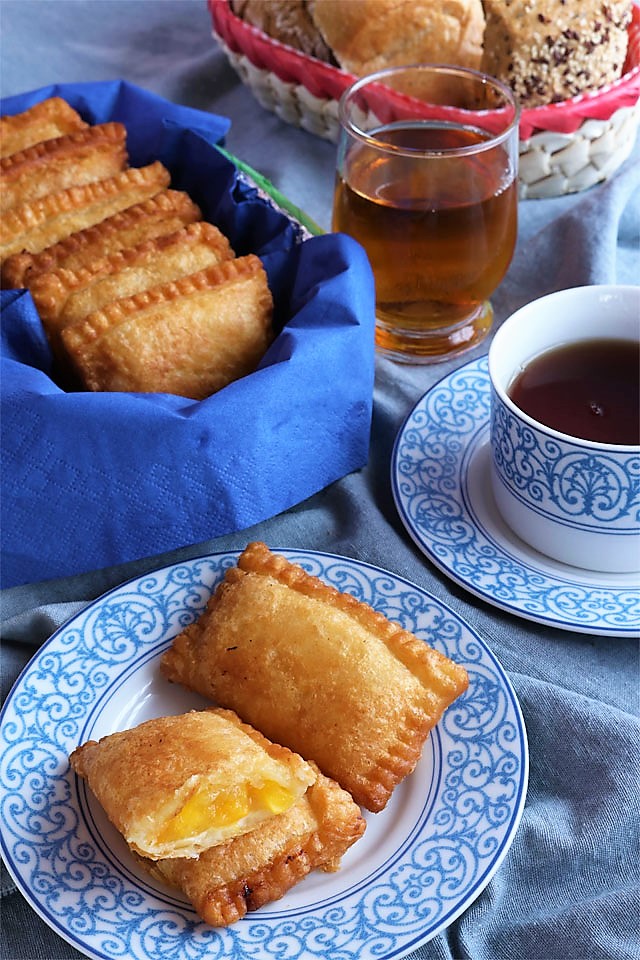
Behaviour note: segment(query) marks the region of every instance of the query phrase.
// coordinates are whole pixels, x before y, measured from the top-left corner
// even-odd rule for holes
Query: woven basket
[[[621,79],[593,93],[584,94],[560,103],[523,110],[520,123],[520,198],[549,197],[578,192],[606,179],[627,159],[633,147],[640,122],[640,8],[634,3],[627,58]],[[301,53],[270,38],[232,13],[227,0],[208,0],[214,36],[226,54],[231,64],[262,106],[288,123],[306,130],[324,139],[336,142],[339,130],[338,103],[341,95],[355,79],[352,75]]]

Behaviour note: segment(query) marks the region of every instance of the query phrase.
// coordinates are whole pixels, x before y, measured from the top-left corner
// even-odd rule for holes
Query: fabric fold
[[[275,300],[274,319],[277,337],[254,372],[199,403],[174,395],[66,392],[51,379],[51,355],[30,293],[2,290],[1,414],[2,418],[2,587],[66,576],[132,560],[244,529],[296,504],[367,462],[374,373],[374,299],[371,269],[361,246],[344,235],[312,236],[246,180],[214,145],[228,129],[227,120],[177,106],[122,81],[111,83],[59,85],[2,102],[3,112],[18,112],[46,96],[61,94],[92,123],[117,119],[128,124],[131,165],[148,162],[151,153],[171,170],[173,188],[187,191],[210,221],[227,234],[238,257],[250,251],[262,258]]]

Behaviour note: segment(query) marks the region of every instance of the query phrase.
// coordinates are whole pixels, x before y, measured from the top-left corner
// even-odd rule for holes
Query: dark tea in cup
[[[555,560],[584,570],[636,575],[640,568],[640,441],[639,430],[640,390],[640,287],[629,285],[594,285],[558,290],[522,306],[506,319],[495,333],[487,355],[491,388],[490,421],[490,485],[497,511],[511,531],[530,547]]]
[[[630,445],[640,444],[640,342],[618,339],[589,339],[569,343],[544,352],[527,363],[514,379],[507,392],[517,406],[535,420],[570,436],[602,443]]]

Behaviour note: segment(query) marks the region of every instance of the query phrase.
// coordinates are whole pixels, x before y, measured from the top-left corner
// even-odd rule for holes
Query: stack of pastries
[[[385,808],[397,786],[414,771],[429,733],[451,703],[468,688],[466,670],[353,596],[338,591],[260,543],[251,543],[225,575],[200,617],[176,637],[161,659],[162,676],[204,696],[216,706],[171,717],[161,717],[77,747],[71,755],[72,767],[88,784],[140,864],[151,875],[182,890],[204,921],[215,926],[227,926],[260,906],[277,899],[313,869],[337,870],[342,856],[366,831],[361,807],[377,814]]]
[[[255,369],[271,341],[273,304],[264,267],[256,255],[236,257],[227,238],[213,224],[204,222],[200,209],[186,193],[172,189],[169,171],[158,161],[143,167],[129,166],[126,128],[118,122],[90,125],[65,101],[54,96],[17,115],[0,117],[0,268],[3,287],[30,289],[53,353],[59,379],[66,384],[80,383],[85,389],[174,393],[199,401]]]

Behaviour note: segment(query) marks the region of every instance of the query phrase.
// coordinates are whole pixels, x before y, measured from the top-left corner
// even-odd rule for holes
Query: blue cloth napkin
[[[2,291],[1,385],[2,529],[1,587],[59,577],[128,561],[246,528],[296,504],[367,462],[374,372],[374,292],[370,267],[361,246],[343,234],[312,237],[266,197],[216,147],[230,125],[226,119],[175,105],[123,81],[52,86],[1,102],[2,113],[16,113],[47,96],[61,94],[91,122],[118,120],[127,124],[131,164],[138,167],[158,158],[171,170],[173,188],[186,190],[201,207],[205,218],[217,224],[229,237],[237,255],[253,252],[262,257],[274,297],[276,329],[280,331],[257,371],[201,402],[163,394],[65,392],[52,380],[49,348],[29,292]]]

